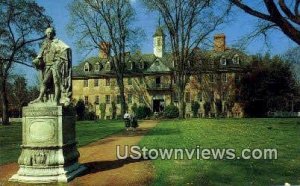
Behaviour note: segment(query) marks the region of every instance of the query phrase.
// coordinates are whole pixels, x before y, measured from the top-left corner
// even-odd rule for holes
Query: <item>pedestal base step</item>
[[[19,175],[18,173],[12,176],[9,180],[10,181],[14,182],[33,183],[47,183],[58,182],[62,182],[66,183],[72,180],[77,176],[81,174],[88,169],[86,167],[82,165],[78,165],[77,169],[74,170],[74,167],[65,168],[65,174],[46,176],[42,176],[24,175]]]

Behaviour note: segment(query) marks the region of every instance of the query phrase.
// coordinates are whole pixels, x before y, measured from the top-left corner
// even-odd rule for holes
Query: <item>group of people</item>
[[[136,117],[134,113],[130,114],[127,111],[124,115],[125,127],[127,131],[130,130],[131,130],[135,131],[138,126],[138,122]]]

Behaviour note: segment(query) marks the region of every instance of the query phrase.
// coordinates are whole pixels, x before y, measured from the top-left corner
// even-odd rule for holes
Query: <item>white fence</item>
[[[281,111],[278,111],[274,112],[269,112],[268,115],[270,117],[300,117],[300,112],[287,112]]]
[[[9,122],[22,122],[22,118],[9,118]],[[2,122],[2,118],[0,118],[0,122]]]

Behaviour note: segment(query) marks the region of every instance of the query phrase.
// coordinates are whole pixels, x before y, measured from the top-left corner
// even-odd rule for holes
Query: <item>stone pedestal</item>
[[[51,106],[48,104],[33,104],[27,107],[23,107],[22,130],[22,137],[23,141],[21,146],[22,152],[18,161],[20,168],[18,172],[10,178],[10,181],[37,183],[60,182],[67,182],[71,180],[86,168],[78,163],[79,153],[76,146],[75,123],[75,116],[73,107],[66,108],[59,106]]]

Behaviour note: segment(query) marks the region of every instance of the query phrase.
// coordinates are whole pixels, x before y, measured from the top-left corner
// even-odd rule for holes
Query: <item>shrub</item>
[[[216,107],[217,114],[220,115],[222,112],[222,101],[219,99],[217,99],[215,103]]]
[[[78,120],[82,120],[84,119],[85,111],[85,105],[83,100],[81,99],[79,99],[75,106],[76,114],[77,114],[77,118]]]
[[[174,105],[168,105],[170,106],[166,106],[163,114],[165,116],[163,117],[170,118],[177,118],[179,115],[179,109]]]
[[[135,113],[137,118],[139,119],[143,119],[152,115],[151,109],[149,107],[145,106],[141,106],[137,107],[137,108]]]
[[[205,116],[209,116],[208,115],[211,110],[211,103],[209,102],[205,102],[204,107],[205,112]]]
[[[193,117],[197,117],[199,108],[200,108],[200,104],[196,101],[193,101],[191,105],[191,109],[193,113]]]
[[[96,119],[96,115],[95,112],[91,111],[92,112],[85,112],[84,119],[85,120],[95,120]]]
[[[136,115],[137,109],[138,108],[136,103],[134,103],[131,108],[132,112],[134,112]]]
[[[117,110],[116,103],[114,101],[111,103],[112,113],[112,119],[116,119],[116,114]]]
[[[105,119],[106,107],[106,103],[100,103],[99,107],[101,116],[101,119]]]

